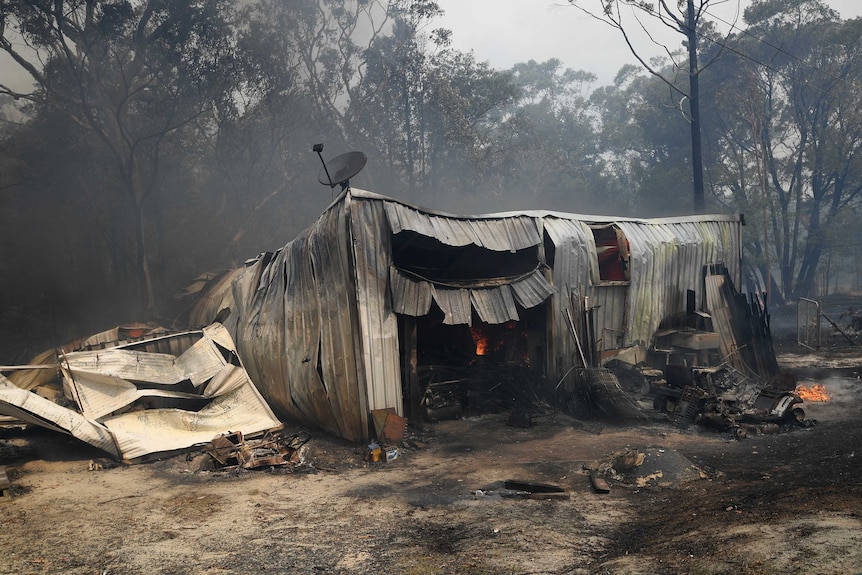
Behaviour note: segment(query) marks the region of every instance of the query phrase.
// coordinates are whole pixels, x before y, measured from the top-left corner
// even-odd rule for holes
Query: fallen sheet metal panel
[[[76,402],[78,410],[71,409],[16,386],[0,375],[0,412],[34,424],[70,434],[119,458],[130,460],[157,453],[180,450],[210,441],[214,435],[235,430],[251,436],[282,426],[243,369],[228,331],[221,324],[214,324],[199,331],[158,337],[165,343],[187,348],[179,356],[141,351],[133,347],[144,347],[154,342],[145,340],[118,347],[89,351],[62,353],[60,362],[65,392]]]
[[[68,434],[105,451],[115,457],[120,457],[120,453],[109,430],[103,425],[87,418],[74,410],[59,405],[32,392],[19,388],[0,374],[0,414],[8,415],[25,422]]]

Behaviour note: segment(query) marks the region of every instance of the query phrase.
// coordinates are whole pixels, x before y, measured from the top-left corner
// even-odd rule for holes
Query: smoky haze
[[[123,322],[151,320],[177,326],[189,302],[174,296],[200,274],[235,267],[261,252],[277,250],[311,224],[339,192],[316,182],[321,163],[311,146],[322,141],[326,161],[351,150],[363,150],[369,161],[351,185],[456,215],[532,209],[640,217],[679,215],[692,212],[689,123],[679,108],[680,95],[639,67],[624,66],[610,83],[599,83],[594,73],[570,69],[560,59],[526,60],[502,70],[449,43],[451,37],[437,29],[440,14],[420,2],[402,12],[373,3],[347,2],[337,14],[315,1],[201,2],[187,10],[146,0],[136,4],[100,4],[92,21],[67,2],[63,25],[77,30],[75,51],[65,51],[42,2],[0,6],[13,51],[27,41],[38,50],[42,63],[34,60],[35,90],[30,94],[23,71],[6,57],[0,88],[0,264],[4,308],[0,321],[2,362],[21,362],[40,350]],[[861,93],[856,52],[828,53],[836,68],[820,77],[805,66],[839,45],[853,45],[859,35],[844,19],[828,16],[800,24],[789,17],[775,19],[775,32],[809,41],[775,54],[752,33],[734,35],[735,51],[717,60],[702,76],[703,107],[709,111],[704,133],[709,212],[746,212],[746,258],[761,269],[785,258],[796,263],[773,273],[776,295],[789,299],[810,287],[807,274],[837,288],[835,271],[857,261],[856,249],[842,244],[839,230],[858,223],[856,200],[845,191],[862,186],[862,169],[852,147],[834,133],[817,135],[841,161],[841,187],[818,189],[815,177],[797,185],[844,206],[838,215],[826,211],[809,235],[822,241],[819,251],[802,252],[819,206],[780,204],[796,171],[783,141],[752,140],[751,103],[763,97],[751,78],[779,78],[787,107],[796,89],[818,96],[838,72],[843,80],[828,92],[839,115]],[[804,115],[764,116],[781,135],[808,131]],[[803,232],[797,237],[781,237],[785,216]],[[761,187],[761,173],[775,174],[769,188]],[[131,33],[149,13],[142,38]],[[20,36],[19,23],[28,22],[30,36]],[[858,281],[852,274],[841,277],[844,286]]]

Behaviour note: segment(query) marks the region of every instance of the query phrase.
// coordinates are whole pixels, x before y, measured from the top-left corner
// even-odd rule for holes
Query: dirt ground
[[[833,398],[827,403],[806,403],[806,412],[818,425],[738,440],[714,431],[675,427],[658,419],[633,427],[608,427],[572,419],[552,411],[536,414],[529,429],[506,426],[507,413],[443,422],[425,428],[390,463],[365,463],[363,448],[313,434],[306,465],[265,471],[200,471],[205,456],[179,456],[143,465],[111,467],[96,450],[63,435],[33,429],[0,431],[0,465],[6,465],[12,486],[0,503],[0,574],[136,575],[224,575],[269,573],[410,574],[847,574],[862,573],[862,409],[862,353],[856,348],[807,355],[790,345],[778,358],[783,366],[799,375],[803,383],[824,382]],[[612,475],[609,494],[592,490],[586,468],[607,468],[614,455],[635,449],[652,457],[656,472],[643,482]],[[555,484],[568,490],[569,499],[528,499],[500,488],[511,479]]]

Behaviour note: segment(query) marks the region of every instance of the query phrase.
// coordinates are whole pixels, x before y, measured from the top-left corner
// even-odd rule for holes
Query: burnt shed
[[[741,285],[741,215],[706,215],[657,219],[637,219],[532,211],[467,216],[439,213],[366,191],[346,189],[309,228],[277,252],[263,254],[214,281],[192,311],[191,323],[203,325],[219,318],[232,335],[244,365],[263,396],[281,417],[314,426],[348,440],[361,441],[368,437],[370,412],[387,408],[409,417],[416,414],[419,397],[418,375],[426,365],[490,360],[501,366],[527,366],[552,379],[562,377],[572,366],[629,353],[642,356],[665,319],[703,305],[705,294],[704,268],[719,263],[733,283]]]

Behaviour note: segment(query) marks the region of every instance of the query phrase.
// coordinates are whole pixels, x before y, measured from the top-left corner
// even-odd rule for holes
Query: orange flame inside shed
[[[475,354],[478,356],[484,356],[488,351],[488,337],[480,329],[472,327],[470,329],[471,335],[475,345]]]
[[[825,386],[821,384],[815,384],[810,387],[807,387],[803,385],[797,385],[795,392],[800,398],[806,401],[815,402],[825,402],[831,399]]]

